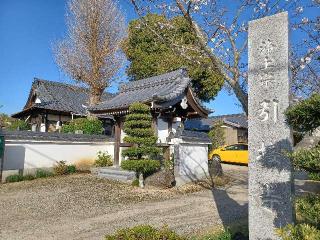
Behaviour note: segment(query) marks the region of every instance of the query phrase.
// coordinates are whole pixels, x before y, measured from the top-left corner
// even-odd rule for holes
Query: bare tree
[[[297,94],[307,95],[314,91],[320,91],[319,66],[319,51],[320,53],[319,41],[320,17],[313,13],[319,10],[320,2],[317,0],[293,0],[289,1],[269,0],[250,0],[232,1],[228,2],[221,0],[174,0],[170,1],[164,0],[131,0],[136,12],[141,16],[148,12],[160,12],[164,14],[168,17],[178,15],[184,16],[190,23],[190,27],[196,35],[198,40],[197,45],[193,47],[201,54],[210,58],[212,64],[212,68],[221,72],[225,79],[227,88],[233,91],[240,102],[244,111],[247,113],[248,109],[247,90],[247,39],[248,21],[284,11],[289,11],[291,18],[291,29],[300,33],[292,46],[291,57],[291,66],[294,89]],[[186,52],[181,46],[176,46],[170,42],[166,42],[182,54]],[[310,8],[314,11],[310,13]]]
[[[126,28],[124,18],[115,1],[111,0],[69,0],[66,18],[68,32],[65,38],[59,42],[54,47],[55,60],[64,72],[73,79],[81,83],[85,83],[90,89],[90,95],[89,104],[93,105],[99,102],[105,88],[109,86],[112,79],[118,71],[122,64],[124,59],[120,51],[120,44],[124,37],[126,32]]]

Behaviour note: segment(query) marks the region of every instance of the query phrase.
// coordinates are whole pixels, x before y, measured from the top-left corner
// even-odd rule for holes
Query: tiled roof
[[[248,124],[247,117],[245,114],[230,114],[228,115],[224,115],[214,116],[207,119],[191,119],[186,121],[185,124],[185,129],[201,131],[208,132],[212,126],[214,122],[221,120],[222,121],[226,124],[228,124],[238,128],[248,128]]]
[[[208,118],[208,119],[203,118],[201,119],[189,119],[185,121],[184,125],[185,129],[198,131],[209,132],[212,125],[212,120]]]
[[[121,109],[129,107],[129,105],[135,102],[143,102],[145,103],[153,101],[159,103],[173,100],[180,97],[185,91],[191,82],[191,79],[189,78],[185,69],[178,69],[178,70],[152,77],[136,81],[130,82],[121,86],[119,94],[113,98],[90,108],[91,111],[100,110]]]
[[[209,118],[212,119],[214,121],[222,120],[223,122],[227,124],[232,125],[239,128],[248,128],[248,119],[246,115],[244,114],[230,114],[228,115],[223,115],[211,117]]]
[[[23,140],[44,141],[63,141],[68,142],[72,141],[77,142],[99,142],[114,141],[114,139],[110,138],[105,135],[96,135],[80,134],[58,133],[39,132],[25,131],[12,131],[0,130],[0,136],[4,136],[6,140]]]
[[[210,138],[209,138],[207,133],[197,131],[185,130],[185,128],[182,132],[181,137],[184,141],[194,141],[204,143],[211,143],[211,142]]]
[[[26,110],[32,108],[38,108],[42,109],[73,113],[82,116],[86,115],[86,108],[89,102],[89,89],[87,88],[76,86],[69,84],[39,79],[35,78],[32,87],[27,103],[23,110]],[[102,101],[109,99],[115,95],[108,93],[104,93],[102,97]],[[30,102],[34,95],[39,99],[41,103],[33,103],[30,107]],[[17,115],[16,113],[12,116]]]

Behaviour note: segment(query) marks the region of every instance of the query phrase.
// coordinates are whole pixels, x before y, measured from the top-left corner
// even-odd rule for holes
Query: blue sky
[[[63,82],[71,82],[59,69],[54,62],[51,45],[58,39],[62,38],[66,30],[64,19],[65,21],[66,0],[42,1],[44,0],[0,0],[0,7],[0,105],[2,105],[0,111],[9,114],[22,110],[28,95],[34,77]],[[214,110],[216,115],[243,112],[235,96],[229,94],[223,89],[218,95],[216,99],[208,104],[208,107]],[[136,16],[128,0],[121,0],[121,6],[126,16],[127,22],[136,17]],[[113,92],[117,91],[117,85],[114,85],[107,90]],[[126,81],[126,76],[123,76],[123,81]]]

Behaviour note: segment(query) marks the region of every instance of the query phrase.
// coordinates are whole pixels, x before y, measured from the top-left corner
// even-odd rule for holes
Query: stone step
[[[101,173],[105,174],[122,175],[127,176],[131,176],[135,177],[135,172],[131,171],[126,171],[119,168],[114,168],[110,167],[108,168],[99,168],[98,170],[98,174]]]
[[[123,181],[132,181],[136,176],[135,172],[131,171],[125,171],[118,167],[104,167],[102,168],[96,168],[94,171],[95,174],[99,177],[116,180]]]
[[[129,175],[121,175],[117,174],[103,173],[98,173],[98,177],[102,177],[103,178],[116,180],[123,181],[130,181],[134,180],[135,176]]]

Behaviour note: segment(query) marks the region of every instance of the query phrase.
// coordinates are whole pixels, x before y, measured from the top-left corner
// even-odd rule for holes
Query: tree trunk
[[[248,96],[246,92],[244,92],[240,85],[238,81],[234,84],[232,84],[232,88],[238,100],[240,101],[242,108],[248,117]]]
[[[103,93],[103,89],[96,88],[92,88],[91,86],[90,90],[89,105],[92,106],[97,104],[101,101],[101,97]]]

